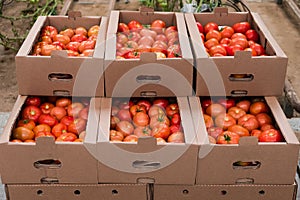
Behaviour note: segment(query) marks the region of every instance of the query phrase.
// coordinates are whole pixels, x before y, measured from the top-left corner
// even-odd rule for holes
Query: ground
[[[298,56],[296,53],[300,47],[300,40],[298,43],[300,32],[298,22],[290,20],[288,15],[283,12],[281,7],[274,2],[276,1],[268,1],[262,0],[266,3],[257,6],[257,3],[251,3],[256,1],[249,1],[249,5],[254,11],[259,13],[274,37],[278,42],[281,48],[282,48],[289,58],[289,64],[287,74],[287,78],[291,81],[293,86],[300,92],[300,84],[299,80],[300,72],[299,68],[297,64],[300,63]],[[1,82],[0,93],[0,112],[10,112],[18,95],[18,88],[16,78],[14,57],[15,53],[9,50],[6,50],[0,45],[0,78]],[[110,5],[114,5],[108,0],[94,0],[93,2],[86,0],[78,0],[71,7],[72,10],[80,10],[83,15],[99,15],[108,16],[109,14]],[[114,8],[115,9],[137,10],[139,6],[138,0],[130,0],[130,4],[124,4],[125,0],[121,0],[115,3]],[[17,12],[21,8],[15,5],[9,5],[4,10],[10,14]],[[1,27],[9,27],[9,25],[5,26],[4,22],[0,20]],[[285,22],[282,22],[283,19],[288,21],[289,26],[285,25]],[[300,4],[299,0],[294,1]],[[22,26],[26,26],[25,22]],[[285,36],[289,33],[289,37]],[[284,35],[282,31],[284,28]]]

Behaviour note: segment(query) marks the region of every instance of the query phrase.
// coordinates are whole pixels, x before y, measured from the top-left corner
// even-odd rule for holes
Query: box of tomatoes
[[[227,8],[218,8],[212,13],[208,13],[186,14],[185,16],[195,56],[196,64],[196,68],[195,92],[197,96],[220,96],[224,95],[233,96],[245,95],[252,96],[277,96],[281,95],[283,91],[288,59],[287,57],[271,34],[261,18],[257,13],[249,12],[229,12]]]
[[[142,9],[139,11],[112,11],[110,17],[107,34],[105,61],[105,89],[107,97],[121,97],[134,96],[138,97],[157,96],[191,96],[193,92],[192,81],[193,83],[193,59],[183,13],[145,11]]]
[[[108,21],[107,17],[93,16],[81,16],[81,13],[72,11],[68,16],[40,16],[33,25],[24,42],[20,48],[15,58],[17,79],[19,87],[19,94],[24,95],[42,95],[51,96],[55,95],[76,96],[104,96],[104,81],[103,70],[105,39]]]
[[[103,98],[102,101],[97,143],[98,175],[99,183],[146,183],[169,184],[194,184],[196,175],[197,157],[199,146],[197,145],[194,131],[187,97],[159,97],[147,98],[133,97],[131,98]]]
[[[98,183],[97,176],[97,161],[93,155],[95,150],[97,129],[99,120],[101,98],[79,97],[30,96],[25,96],[19,95],[9,118],[3,132],[0,136],[0,150],[1,148],[0,171],[3,184],[27,184],[50,183]]]
[[[197,136],[200,146],[198,161],[196,184],[293,184],[295,178],[298,161],[299,147],[299,142],[290,126],[276,97],[263,97],[193,97],[189,98],[193,120]],[[211,175],[219,174],[215,176]]]

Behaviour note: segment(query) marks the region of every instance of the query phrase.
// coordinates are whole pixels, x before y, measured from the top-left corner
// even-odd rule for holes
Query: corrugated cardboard
[[[282,95],[287,67],[288,58],[281,49],[257,13],[243,12],[228,12],[228,8],[217,8],[214,13],[207,13],[185,14],[187,25],[196,62],[196,71],[195,90],[196,96],[244,95],[253,96],[277,96]],[[200,22],[203,26],[209,22],[215,22],[219,25],[227,25],[231,26],[235,23],[243,21],[247,21],[251,24],[252,28],[258,31],[260,38],[260,43],[265,48],[266,52],[269,56],[255,56],[251,57],[251,52],[240,51],[236,52],[235,56],[209,57],[206,52],[199,32],[196,25],[196,21]],[[247,74],[252,77],[247,78],[233,79],[229,77],[234,74]]]
[[[0,137],[0,148],[1,152],[0,157],[0,172],[3,184],[39,183],[43,182],[74,183],[98,183],[97,176],[97,161],[93,156],[93,152],[95,152],[95,144],[100,112],[100,98],[91,98],[89,113],[86,131],[87,132],[84,143],[60,142],[54,142],[53,138],[47,137],[39,137],[36,141],[36,143],[17,143],[9,142],[11,134],[21,109],[27,97],[28,96],[18,96],[17,100],[2,134]],[[57,160],[62,164],[58,165],[45,165],[39,168],[34,165],[35,162],[48,159]]]
[[[149,200],[149,192],[147,189],[147,185],[143,184],[51,184],[23,185],[17,184],[19,185],[6,185],[7,195],[9,199],[19,199],[26,200],[41,199],[70,200],[74,199],[83,200],[94,200],[98,199],[105,200],[126,200],[130,199],[143,200]]]
[[[265,184],[293,184],[296,172],[298,162],[299,146],[299,142],[293,131],[289,125],[285,116],[276,98],[277,97],[264,97],[269,106],[279,128],[285,138],[285,142],[265,143],[257,142],[257,138],[253,137],[241,137],[239,145],[228,145],[210,144],[208,140],[201,108],[199,97],[191,97],[189,100],[196,133],[199,141],[200,147],[198,158],[198,160],[196,184],[231,184],[242,183]],[[246,162],[251,161],[256,161],[260,162],[260,166],[256,168],[249,168],[245,167],[237,168],[233,168],[233,162],[242,161]]]
[[[104,82],[103,69],[105,42],[108,21],[106,17],[101,17],[97,16],[93,17],[84,17],[73,15],[72,13],[68,16],[39,16],[18,52],[15,58],[16,64],[16,68],[17,80],[19,88],[19,94],[24,95],[46,95],[50,96],[57,95],[90,96],[104,96]],[[66,51],[54,51],[51,56],[35,56],[31,55],[32,48],[39,39],[41,29],[48,25],[55,26],[59,31],[67,27],[75,28],[81,26],[88,28],[94,25],[100,25],[100,30],[97,39],[95,50],[92,57],[68,57]]]
[[[107,97],[150,96],[191,96],[193,92],[192,82],[193,78],[193,57],[190,46],[185,23],[184,17],[182,13],[164,12],[149,12],[127,11],[112,11],[110,17],[107,37],[104,70],[105,68],[105,88]],[[172,25],[176,25],[178,30],[180,46],[181,46],[182,58],[169,58],[157,59],[155,53],[143,53],[140,59],[129,59],[125,60],[116,59],[116,35],[119,22],[129,23],[132,20],[137,20],[143,24],[148,24],[157,19],[161,19],[165,21],[167,27]]]
[[[225,200],[258,200],[295,200],[297,192],[297,187],[296,183],[288,185],[258,185],[252,184],[230,185],[196,185],[192,186],[184,185],[154,185],[154,199],[163,200],[194,200],[198,199],[209,200],[216,200],[220,199]]]
[[[109,141],[110,120],[112,99],[108,98],[102,99],[101,112],[97,144],[98,167],[98,179],[100,183],[137,183],[141,182],[163,184],[194,184],[195,180],[197,161],[198,145],[194,142],[196,142],[191,116],[187,99],[186,97],[178,97],[177,100],[179,106],[185,138],[185,143],[181,144],[178,143],[156,144],[156,139],[152,137],[139,138],[138,143],[130,142],[122,142],[118,143]]]

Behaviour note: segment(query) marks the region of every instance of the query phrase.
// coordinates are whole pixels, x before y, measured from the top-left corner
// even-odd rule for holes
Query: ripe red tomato
[[[22,118],[25,119],[30,119],[34,121],[35,122],[37,122],[39,118],[42,113],[42,111],[36,106],[27,106],[23,109],[22,114]]]
[[[236,133],[229,131],[224,131],[224,132],[220,134],[217,138],[217,144],[238,144],[239,142],[240,136]]]
[[[223,128],[223,130],[226,130],[231,126],[236,124],[236,120],[230,115],[226,113],[220,113],[220,114],[216,116],[215,121],[215,125],[218,127]]]
[[[164,28],[166,27],[166,25],[164,21],[157,19],[159,20],[154,20],[151,24],[150,28],[156,32],[158,33],[162,33]]]
[[[259,36],[256,30],[252,29],[250,29],[246,31],[245,34],[248,40],[255,41],[253,42],[258,42],[259,38]]]
[[[122,133],[118,131],[114,130],[110,130],[110,141],[119,141],[119,142],[123,141],[124,137]]]
[[[207,107],[206,112],[209,115],[213,117],[215,117],[220,114],[222,113],[226,113],[226,108],[222,105],[218,103],[212,103],[211,105]]]
[[[151,102],[145,99],[142,99],[138,101],[137,104],[138,105],[140,106],[144,106],[146,109],[146,111],[150,111],[149,110],[152,104],[151,103]]]
[[[234,33],[234,29],[233,28],[229,26],[226,26],[222,28],[220,32],[221,36],[221,38],[231,38]]]
[[[55,103],[55,105],[60,107],[67,108],[72,102],[69,98],[63,97],[58,99],[57,99]]]
[[[17,126],[18,127],[23,127],[27,128],[31,130],[33,130],[33,129],[36,125],[34,121],[30,119],[22,119],[18,121]]]
[[[196,22],[197,27],[200,33],[203,33],[204,31],[203,25],[199,22]]]
[[[252,103],[248,100],[242,100],[238,102],[237,101],[236,107],[243,109],[245,112],[248,112],[251,104]]]
[[[55,140],[55,136],[50,132],[42,131],[40,132],[39,132],[35,135],[35,139],[39,137],[53,137]]]
[[[86,129],[87,120],[80,118],[78,118],[74,120],[67,128],[68,132],[69,132],[73,133],[77,135]]]
[[[71,39],[70,41],[75,42],[79,42],[80,43],[88,39],[87,38],[85,35],[79,34],[75,34]]]
[[[135,50],[131,50],[133,51],[130,51],[123,56],[127,59],[136,59],[140,58],[141,52]]]
[[[31,105],[39,107],[41,103],[41,99],[38,97],[28,97],[25,102],[25,106],[26,104],[27,106]]]
[[[284,139],[282,135],[279,130],[273,129],[269,129],[264,131],[260,134],[259,138],[259,142],[282,142]]]
[[[235,120],[237,120],[246,114],[246,112],[242,109],[238,107],[235,106],[230,108],[229,109],[227,112],[228,114],[232,116]]]
[[[253,136],[257,137],[258,139],[259,137],[262,132],[261,130],[255,129],[253,130],[252,130],[250,135]]]
[[[151,133],[153,137],[157,138],[161,138],[166,139],[168,138],[170,134],[170,130],[168,125],[163,123],[160,123],[160,124],[152,128],[152,133]]]
[[[35,126],[33,130],[33,131],[36,135],[37,133],[45,131],[46,132],[51,132],[51,127],[49,125],[45,124],[39,124]]]
[[[119,23],[118,26],[118,30],[117,31],[121,33],[123,33],[127,35],[130,33],[129,27],[124,23]]]
[[[273,124],[272,119],[269,114],[265,113],[260,113],[255,116],[258,122],[259,122],[259,126],[261,127],[266,124],[271,124],[271,125]]]
[[[78,49],[80,53],[83,53],[85,50],[90,49],[94,49],[96,44],[96,41],[94,40],[85,40],[87,41],[82,41],[79,46]]]
[[[218,100],[218,103],[222,105],[227,109],[229,109],[234,106],[235,106],[235,100],[232,98],[222,98]]]
[[[225,47],[224,47],[221,45],[216,45],[212,47],[209,49],[209,52],[210,56],[214,56],[219,55],[225,56],[227,55],[227,51],[226,51]]]
[[[208,106],[209,106],[213,103],[211,99],[204,99],[202,100],[201,101],[201,106],[203,110],[206,110]]]
[[[135,31],[139,32],[143,27],[141,23],[135,20],[131,20],[133,21],[130,21],[127,25],[130,31]]]
[[[74,118],[78,117],[80,112],[84,107],[84,105],[82,103],[78,102],[72,102],[72,103],[68,105],[67,110],[68,116],[73,116]]]
[[[133,134],[134,128],[134,127],[130,122],[126,121],[119,121],[121,122],[117,123],[116,128],[116,130],[122,133],[125,138],[127,136]]]
[[[43,36],[47,35],[45,36],[50,36],[52,39],[54,35],[58,34],[58,33],[57,29],[53,26],[47,25],[49,26],[45,26],[42,30],[42,31],[41,35]]]
[[[249,22],[244,21],[246,22],[241,22],[235,23],[232,27],[234,30],[236,32],[245,34],[247,30],[249,30],[251,27],[249,23]]]
[[[207,131],[208,135],[212,136],[213,138],[217,139],[217,138],[223,131],[223,129],[219,127],[210,127],[206,129],[208,130]]]
[[[259,124],[255,116],[251,114],[247,114],[238,119],[238,124],[242,126],[247,129],[251,132],[252,130],[257,129],[259,128]]]
[[[147,113],[146,106],[142,105],[140,105],[134,104],[136,105],[131,106],[129,110],[132,117],[133,116],[134,116],[139,112]]]
[[[181,121],[181,118],[179,113],[177,113],[173,114],[170,118],[171,118],[171,124],[174,125],[180,125]]]
[[[247,39],[246,35],[242,33],[234,33],[231,37],[231,39],[238,38],[242,38]]]
[[[64,133],[59,136],[56,140],[56,141],[61,142],[72,142],[76,140],[77,139],[77,135],[73,134],[74,133],[70,133],[66,132],[68,133]]]
[[[58,41],[65,45],[66,45],[70,42],[70,38],[69,37],[65,35],[57,34],[58,35],[54,35],[53,38],[53,42]]]
[[[78,46],[79,48],[80,44],[79,42],[71,42],[67,44],[66,47],[67,50],[72,50],[76,52],[77,50],[78,52]]]
[[[184,134],[181,132],[180,131],[170,134],[167,140],[167,142],[172,143],[184,143],[185,139],[184,138]]]
[[[41,45],[41,50],[40,54],[43,56],[50,56],[52,51],[55,50],[62,50],[62,49],[59,45],[47,44],[42,46]]]
[[[229,44],[231,40],[232,39],[227,38],[223,38],[220,40],[220,44],[224,44],[229,45]]]
[[[242,38],[238,37],[238,38],[231,39],[231,41],[229,45],[230,46],[239,45],[244,49],[248,47],[248,43],[247,39]]]
[[[76,34],[80,34],[86,36],[87,36],[87,29],[83,27],[76,27],[75,30],[75,36]]]
[[[258,56],[265,55],[265,50],[262,45],[255,43],[251,45],[250,48],[254,49],[256,52]]]
[[[250,105],[250,109],[249,110],[251,114],[256,115],[260,113],[268,113],[269,111],[268,105],[264,102],[262,101],[258,101],[256,102],[255,102]]]
[[[138,141],[138,137],[135,135],[129,135],[125,137],[123,141],[124,142],[137,142]]]
[[[252,56],[257,56],[257,52],[253,49],[248,47],[249,48],[245,48],[244,51],[250,51]]]
[[[212,38],[210,39],[206,41],[205,40],[204,46],[208,49],[209,49],[214,46],[219,44],[219,42],[216,38]]]
[[[52,127],[58,123],[57,119],[49,114],[41,114],[38,120],[38,123],[41,124],[46,124],[50,126],[51,127]]]
[[[240,137],[249,136],[250,136],[250,134],[248,130],[249,129],[247,129],[240,125],[234,124],[236,125],[233,125],[229,127],[228,126],[228,131],[234,132],[238,134]]]
[[[181,54],[181,52],[180,45],[178,44],[174,44],[170,46],[169,46],[167,50],[167,57],[170,58],[174,58],[183,56]]]
[[[208,40],[212,38],[214,38],[218,40],[219,42],[222,38],[221,33],[219,31],[215,30],[211,30],[205,35],[205,39]]]
[[[170,26],[166,28],[165,33],[166,36],[173,32],[177,32],[177,26]]]
[[[182,131],[182,129],[181,125],[172,125],[169,127],[170,131],[171,134],[177,132]]]
[[[218,31],[219,29],[218,28],[218,24],[214,22],[211,22],[207,23],[204,27],[204,33],[207,34],[210,30],[214,30]]]
[[[56,125],[52,127],[51,133],[57,138],[62,134],[67,132],[67,127],[66,125],[62,123],[60,123],[56,124]]]
[[[243,49],[243,47],[242,47],[238,44],[234,45],[230,45],[226,47],[226,51],[228,56],[234,56],[235,52],[238,51],[242,51]]]
[[[141,126],[147,126],[149,124],[149,120],[150,120],[148,115],[146,113],[142,112],[137,112],[133,117],[133,123],[136,127]]]
[[[179,107],[177,103],[171,103],[173,104],[169,104],[166,108],[166,115],[169,117],[173,116],[175,113],[179,113]]]
[[[72,38],[75,33],[73,29],[70,28],[66,28],[66,29],[59,32],[59,34],[67,36],[70,38]]]

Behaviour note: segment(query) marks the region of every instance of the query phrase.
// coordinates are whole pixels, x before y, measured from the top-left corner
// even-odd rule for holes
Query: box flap
[[[73,18],[75,20],[77,19],[75,18],[82,17],[82,15],[80,11],[70,11],[72,10],[68,11],[68,14],[67,14],[69,18]]]

